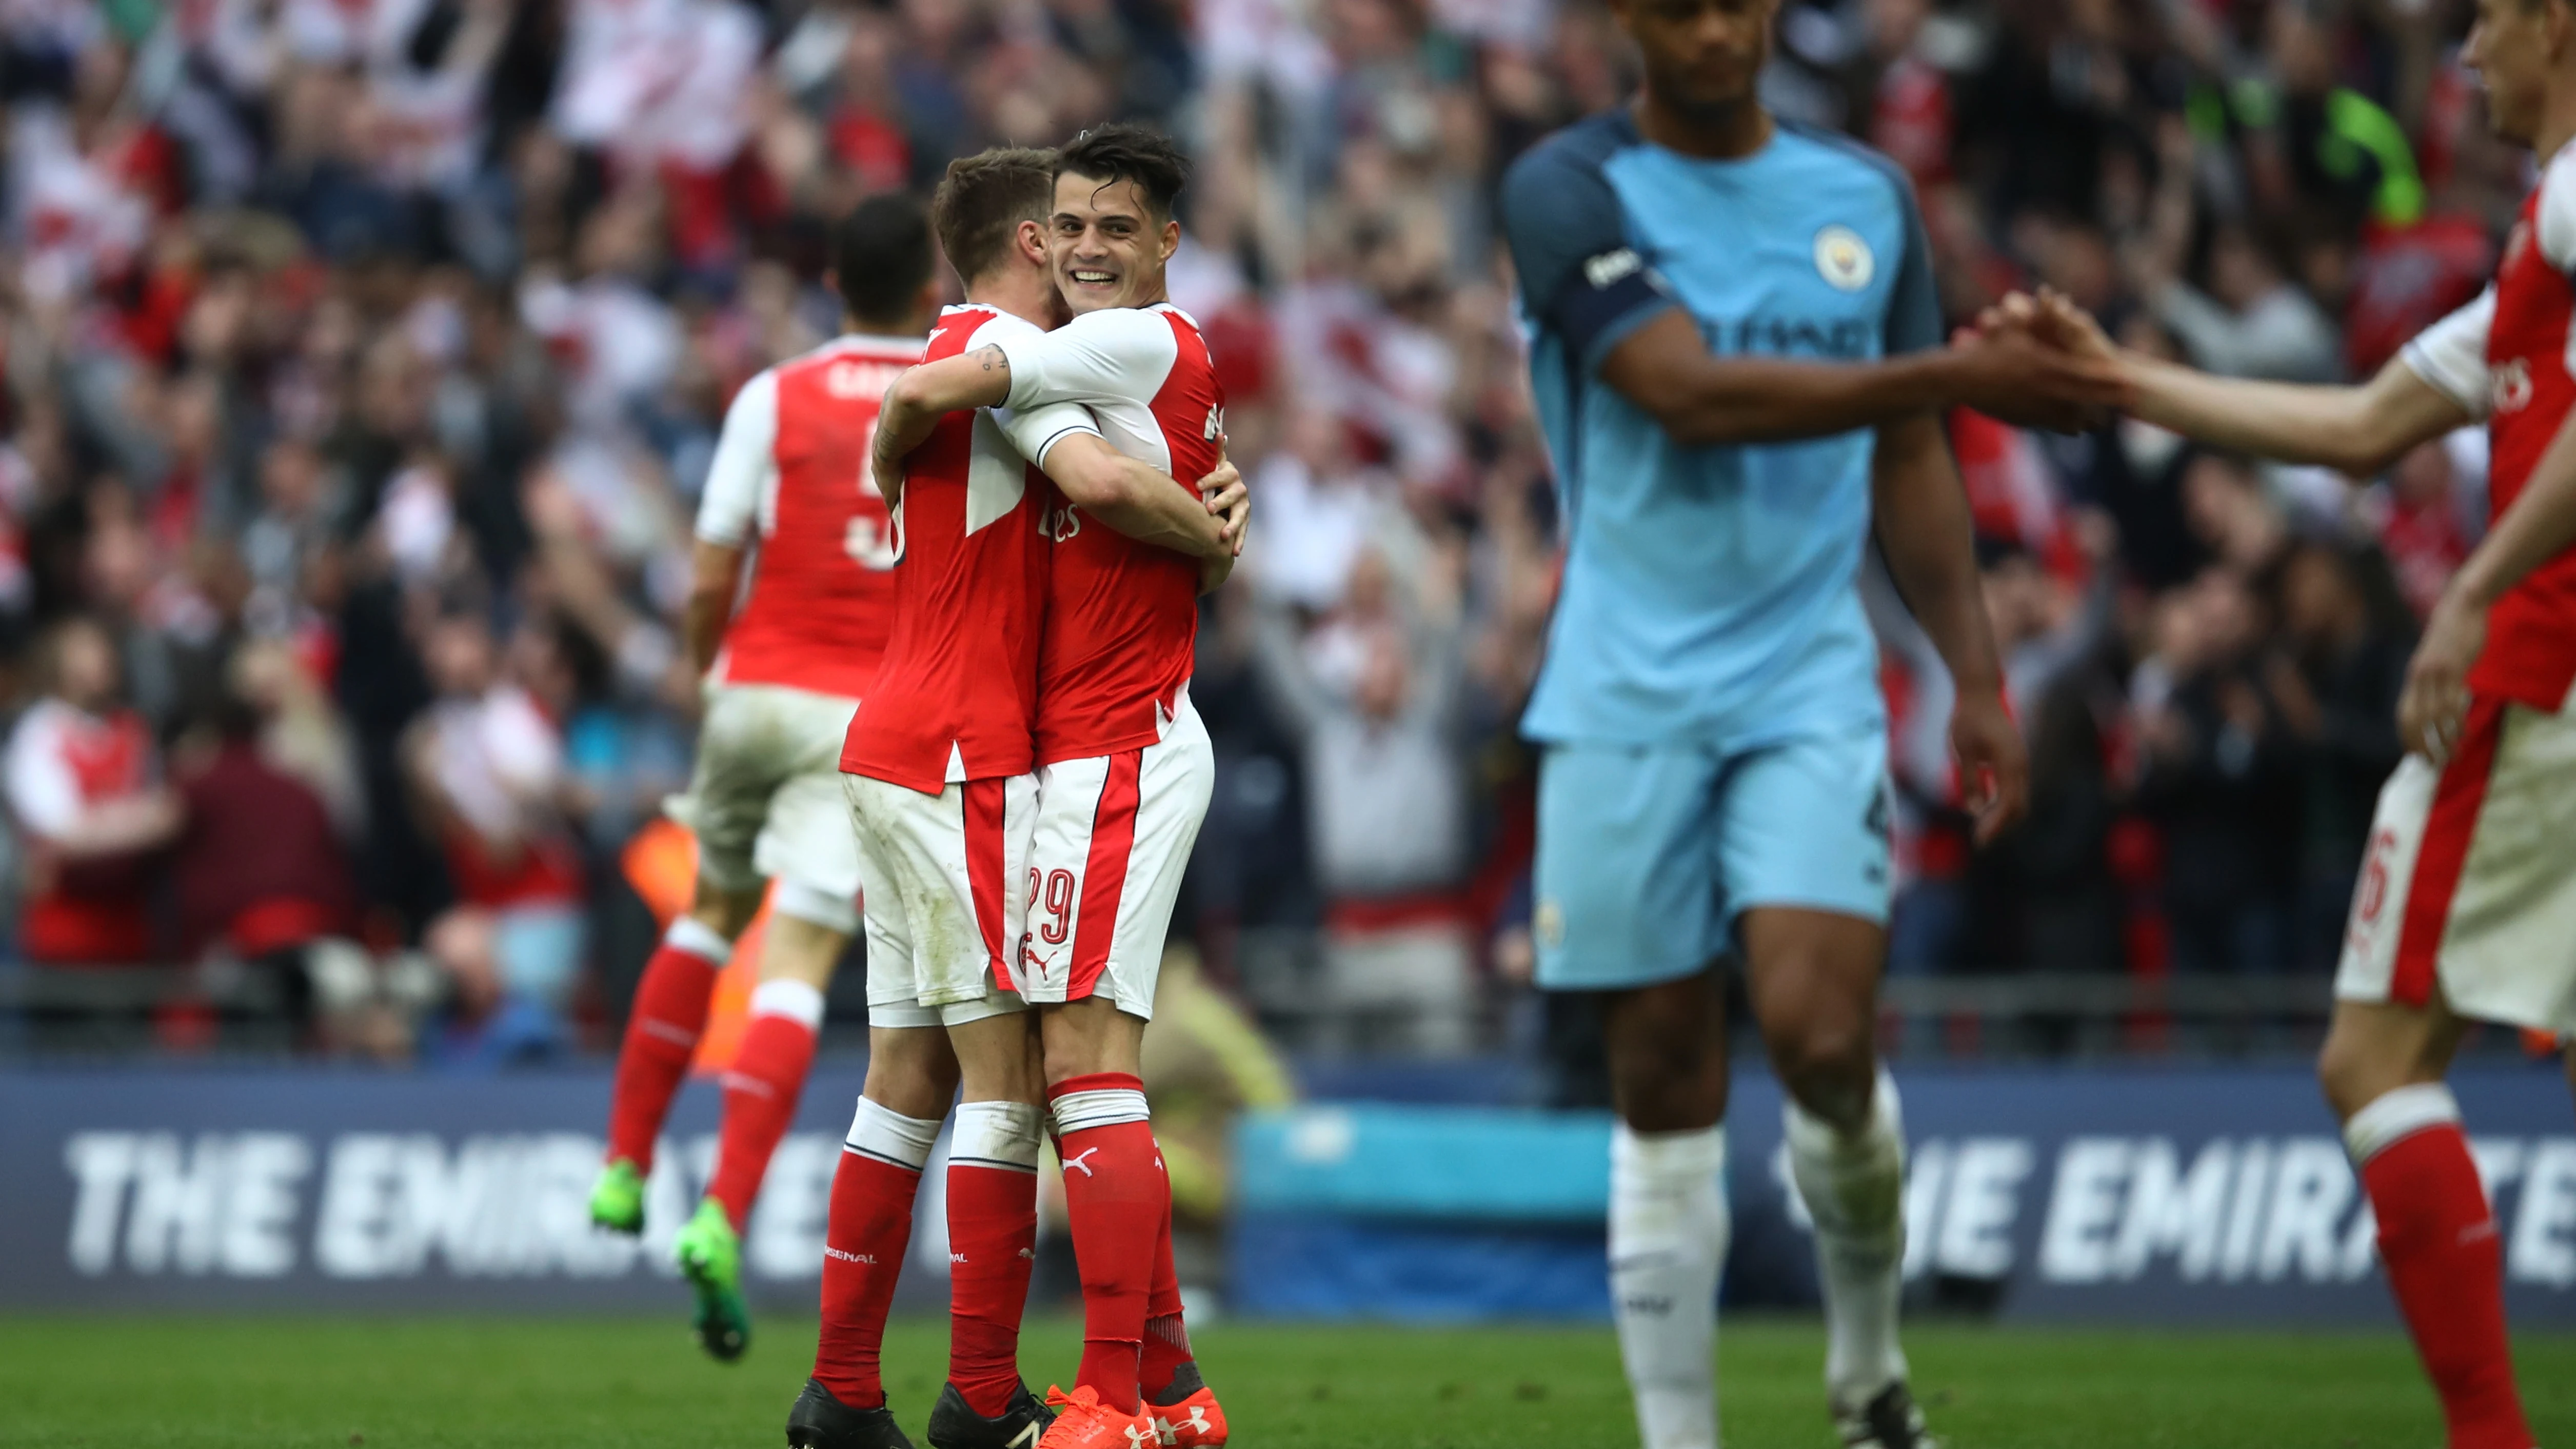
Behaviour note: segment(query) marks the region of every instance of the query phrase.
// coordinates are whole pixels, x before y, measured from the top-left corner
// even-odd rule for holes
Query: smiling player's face
[[[1055,208],[1049,224],[1050,263],[1057,287],[1073,314],[1150,304],[1162,297],[1164,267],[1177,243],[1177,223],[1156,223],[1140,188],[1131,181],[1106,182],[1067,172],[1056,179]]]
[[[1651,90],[1659,101],[1687,114],[1732,108],[1753,100],[1758,77],[1770,53],[1772,23],[1779,0],[1612,0],[1621,25],[1639,46]]]

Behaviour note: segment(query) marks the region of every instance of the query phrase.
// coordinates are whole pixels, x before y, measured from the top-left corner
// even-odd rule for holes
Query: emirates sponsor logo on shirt
[[[1039,527],[1042,534],[1052,542],[1060,544],[1077,537],[1081,529],[1081,515],[1073,505],[1069,503],[1041,511],[1038,516]]]

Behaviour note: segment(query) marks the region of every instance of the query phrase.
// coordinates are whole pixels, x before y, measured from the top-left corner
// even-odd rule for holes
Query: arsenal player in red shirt
[[[715,979],[773,877],[777,878],[748,1031],[724,1080],[724,1128],[706,1196],[674,1247],[699,1300],[695,1329],[707,1352],[726,1360],[742,1353],[750,1331],[739,1287],[739,1235],[768,1162],[792,1115],[813,1054],[825,987],[858,920],[859,867],[836,772],[843,733],[875,673],[894,614],[895,525],[865,466],[883,389],[918,357],[938,296],[928,217],[918,201],[889,195],[864,202],[837,228],[835,268],[845,314],[845,336],[758,374],[739,391],[728,411],[699,509],[686,642],[707,683],[694,778],[674,809],[695,831],[700,855],[694,904],[669,926],[638,987],[620,1057],[611,1113],[608,1161],[591,1203],[594,1220],[617,1231],[639,1232],[655,1140],[697,1044]]]
[[[1077,498],[1050,519],[1055,548],[1038,670],[1036,819],[1026,866],[1026,929],[1014,967],[1018,991],[1041,1008],[1047,1099],[1067,1172],[1068,1212],[1085,1285],[1085,1347],[1073,1394],[1050,1393],[1062,1412],[1042,1449],[1087,1449],[1155,1437],[1168,1444],[1222,1445],[1226,1420],[1191,1362],[1170,1255],[1169,1188],[1138,1074],[1141,1041],[1179,882],[1210,798],[1213,770],[1209,739],[1187,697],[1203,568],[1195,559],[1109,529]],[[1082,403],[1117,450],[1182,478],[1214,467],[1223,452],[1223,392],[1197,324],[1166,301],[1165,268],[1180,239],[1171,211],[1188,166],[1168,139],[1133,125],[1086,131],[1058,155],[1048,244],[1055,282],[1074,319],[1049,334],[1011,333],[958,358],[926,363],[899,382],[888,409]],[[1066,441],[1037,436],[1030,456],[1053,473]],[[880,453],[910,445],[888,422]]]
[[[814,1374],[789,1417],[789,1443],[823,1449],[878,1449],[900,1443],[876,1367],[885,1313],[908,1240],[917,1181],[952,1096],[961,1095],[947,1181],[953,1339],[948,1381],[930,1418],[930,1440],[941,1449],[1025,1448],[1055,1417],[1020,1384],[1015,1350],[1034,1244],[1040,1081],[1010,959],[1024,932],[1026,876],[1040,793],[1034,769],[1042,634],[1054,561],[1048,523],[1069,499],[1109,529],[1171,545],[1219,569],[1231,560],[1242,490],[1212,456],[1164,458],[1220,492],[1212,501],[1103,443],[1090,411],[1067,403],[999,413],[919,407],[899,383],[890,394],[877,433],[878,476],[900,519],[895,622],[882,670],[849,727],[841,763],[866,886],[871,1047],[868,1078],[835,1180],[826,1242],[822,1328]],[[1052,187],[1053,153],[1005,149],[954,163],[933,202],[937,228],[970,302],[942,313],[925,357],[932,365],[1052,326],[1064,311],[1047,272],[1043,227]]]
[[[2481,419],[2491,434],[2490,531],[2442,592],[2410,668],[2398,722],[2410,751],[2382,792],[2351,909],[2320,1077],[2374,1210],[2385,1271],[2442,1403],[2451,1449],[2530,1449],[2533,1440],[2516,1392],[2503,1315],[2500,1240],[2445,1075],[2466,1019],[2494,1020],[2564,1035],[2576,1023],[2576,654],[2576,378],[2569,372],[2576,285],[2576,7],[2563,0],[2483,0],[2463,60],[2481,74],[2495,131],[2548,157],[2486,293],[2415,338],[2367,384],[2312,388],[2215,378],[2115,347],[2063,297],[2014,298],[1986,320],[2119,361],[2142,419],[2227,448],[2373,476],[2414,446]]]

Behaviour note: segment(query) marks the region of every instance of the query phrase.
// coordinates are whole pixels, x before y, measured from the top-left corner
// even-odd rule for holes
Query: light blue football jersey
[[[1736,161],[1697,160],[1644,141],[1625,108],[1560,130],[1515,162],[1503,183],[1502,220],[1519,275],[1537,406],[1556,466],[1569,551],[1544,666],[1523,723],[1537,741],[1698,742],[1730,750],[1883,718],[1875,647],[1855,586],[1869,532],[1872,431],[1760,446],[1685,447],[1595,375],[1607,352],[1667,307],[1686,309],[1713,353],[1852,363],[1941,345],[1941,324],[1923,229],[1905,176],[1883,157],[1842,137],[1782,122],[1762,151]]]

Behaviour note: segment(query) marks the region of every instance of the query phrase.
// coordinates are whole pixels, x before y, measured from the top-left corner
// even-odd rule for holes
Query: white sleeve
[[[2407,367],[2421,380],[2460,406],[2474,418],[2484,418],[2489,410],[2491,390],[2486,347],[2495,309],[2495,291],[2491,285],[2471,301],[2406,342],[2399,355]]]
[[[995,339],[1011,368],[1012,382],[1006,405],[1016,410],[1057,402],[1147,404],[1160,389],[1178,357],[1178,339],[1171,325],[1157,312],[1141,309],[1106,309],[1082,315],[1052,332],[1003,335]]]
[[[1099,425],[1088,407],[1075,403],[1055,403],[1022,410],[997,409],[992,412],[1015,448],[1027,461],[1043,467],[1049,449],[1064,438],[1079,433],[1100,436]]]
[[[739,390],[727,412],[701,497],[695,528],[696,537],[710,543],[739,546],[748,540],[762,498],[774,486],[777,425],[777,382],[775,372],[764,370]]]
[[[60,749],[60,727],[51,710],[40,707],[24,717],[9,738],[6,757],[6,785],[9,807],[22,827],[41,837],[57,837],[67,833],[78,824],[84,808],[79,786]]]

